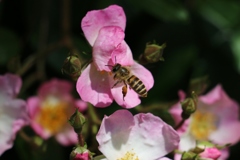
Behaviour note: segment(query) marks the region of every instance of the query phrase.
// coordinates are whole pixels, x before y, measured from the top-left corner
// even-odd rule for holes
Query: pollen
[[[197,111],[192,115],[192,121],[190,126],[190,130],[191,134],[196,138],[194,139],[201,140],[207,140],[207,139],[212,132],[216,130],[217,126],[216,125],[217,119],[216,115],[212,114],[213,113]]]
[[[133,149],[131,152],[127,151],[126,154],[121,158],[116,159],[118,160],[139,160],[138,156],[133,152]]]
[[[52,103],[48,101],[44,103],[42,103],[42,107],[41,105],[38,115],[36,116],[36,120],[42,127],[53,135],[61,131],[67,124],[68,116],[68,112],[69,112],[67,108],[71,106],[68,105],[68,103],[60,101]]]
[[[101,73],[99,74],[103,74],[102,75],[107,73],[107,72],[103,70],[99,72]]]

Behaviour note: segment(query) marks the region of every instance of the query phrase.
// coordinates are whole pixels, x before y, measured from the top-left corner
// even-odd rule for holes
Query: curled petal
[[[110,71],[109,66],[105,66],[107,65],[111,65],[115,63],[113,62],[112,61],[112,53],[118,51],[118,55],[126,56],[125,55],[127,54],[126,43],[125,45],[121,44],[123,42],[124,38],[125,35],[123,30],[119,27],[113,26],[109,26],[111,27],[104,27],[100,30],[99,35],[96,40],[93,46],[93,58],[94,62],[96,65],[98,70],[100,71],[104,70],[106,71]]]
[[[77,87],[77,91],[83,101],[89,102],[95,106],[98,107],[104,107],[108,106],[112,103],[113,99],[110,89],[109,84],[108,77],[108,73],[104,72],[99,72],[94,65],[95,64],[90,64],[82,73],[80,77],[78,79],[76,87]]]
[[[123,42],[122,40],[122,43],[118,45],[116,49],[113,52],[111,56],[112,62],[115,62],[111,65],[113,65],[117,63],[121,64],[123,66],[130,66],[134,64],[133,57],[132,58],[132,53],[129,47],[124,40]]]
[[[125,30],[126,22],[126,18],[125,14],[123,10],[120,6],[114,5],[112,5],[102,10],[97,10],[89,11],[86,15],[82,20],[81,25],[83,31],[86,38],[92,47],[99,34],[99,30],[104,27],[109,26],[115,26],[119,27],[123,30]]]

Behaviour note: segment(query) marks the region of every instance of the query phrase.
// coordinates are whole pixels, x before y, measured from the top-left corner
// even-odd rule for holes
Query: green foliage
[[[20,53],[21,48],[20,44],[20,40],[19,39],[14,32],[8,29],[0,27],[0,60],[0,65],[6,65],[9,60]]]

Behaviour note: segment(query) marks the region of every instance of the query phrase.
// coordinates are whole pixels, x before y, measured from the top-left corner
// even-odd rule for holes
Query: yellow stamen
[[[130,153],[129,151],[127,152],[126,153],[122,158],[116,159],[119,160],[139,160],[138,156],[132,151]]]
[[[192,116],[192,121],[190,126],[190,130],[191,134],[195,137],[196,140],[207,140],[211,132],[212,133],[215,129],[216,131],[217,126],[216,125],[217,117],[211,113],[207,112],[196,111]]]
[[[67,125],[67,121],[69,117],[68,115],[69,111],[69,109],[67,108],[71,107],[68,103],[60,101],[57,101],[53,103],[50,101],[48,100],[44,102],[40,108],[40,110],[37,116],[36,117],[36,121],[45,129],[49,131],[53,135],[57,133]]]

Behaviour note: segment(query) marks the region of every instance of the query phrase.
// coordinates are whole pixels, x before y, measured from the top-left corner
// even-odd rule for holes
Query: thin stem
[[[78,138],[78,142],[81,147],[83,147],[85,143],[84,140],[82,133],[79,133],[77,134]]]
[[[38,145],[34,142],[32,138],[31,138],[22,130],[20,130],[19,133],[20,136],[28,143],[34,148],[39,148],[39,145]]]
[[[176,130],[177,130],[184,124],[185,120],[186,119],[182,119],[178,125],[173,128]]]

